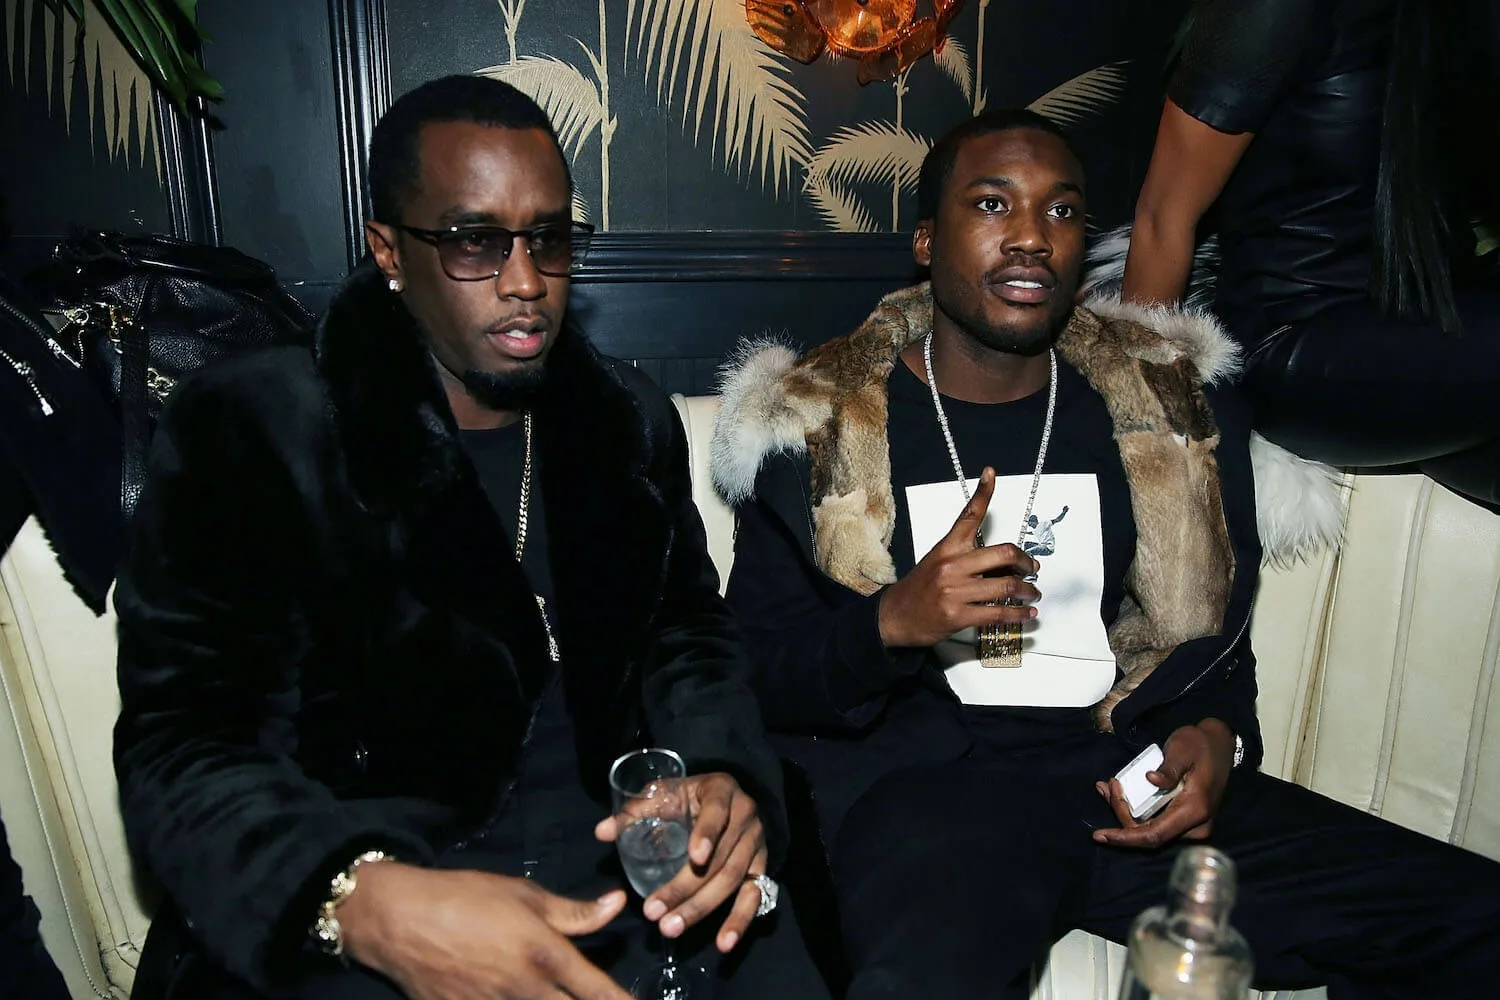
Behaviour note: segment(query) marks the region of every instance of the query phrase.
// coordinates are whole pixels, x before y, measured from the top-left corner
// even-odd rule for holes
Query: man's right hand
[[[1039,564],[1011,543],[975,548],[975,540],[995,488],[995,472],[987,466],[980,478],[978,487],[944,538],[903,578],[882,592],[878,613],[880,637],[886,647],[928,647],[965,628],[1026,621],[1034,617],[1037,610],[1029,605],[1041,596],[1035,587],[1022,578],[1037,571]],[[989,603],[1009,600],[1024,602],[1019,606]]]
[[[360,867],[356,889],[338,911],[347,956],[391,978],[413,1000],[526,1000],[564,996],[594,1000],[629,1000],[629,995],[575,948],[569,938],[595,932],[614,920],[627,901],[621,889],[589,902],[552,895],[528,880],[472,871],[432,870],[384,861]]]

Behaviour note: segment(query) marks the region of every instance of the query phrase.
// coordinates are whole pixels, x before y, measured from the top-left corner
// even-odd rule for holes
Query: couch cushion
[[[76,997],[127,997],[149,920],[136,888],[119,813],[111,750],[113,726],[118,712],[113,614],[95,617],[66,583],[51,548],[34,520],[27,523],[0,564],[0,626],[6,641],[0,645],[0,664],[23,755],[19,760],[5,751],[0,802],[16,859],[22,864],[28,888],[43,911],[43,937]]]
[[[1500,726],[1485,726],[1500,710],[1495,668],[1500,649],[1500,518],[1416,476],[1350,476],[1347,543],[1343,552],[1264,577],[1251,634],[1259,657],[1260,709],[1267,747],[1265,769],[1433,835],[1500,858]],[[149,919],[125,847],[112,768],[111,735],[117,710],[113,616],[94,617],[70,590],[37,524],[29,523],[0,563],[0,693],[13,725],[0,726],[0,807],[29,890],[43,911],[43,934],[76,997],[126,997]],[[1036,997],[1114,997],[1123,950],[1076,931],[1057,945],[1039,974]],[[733,518],[711,488],[706,465],[717,399],[674,397],[688,435],[694,494],[708,531],[710,554],[724,580],[733,558]]]

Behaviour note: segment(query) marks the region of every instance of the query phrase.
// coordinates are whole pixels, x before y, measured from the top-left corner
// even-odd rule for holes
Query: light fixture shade
[[[899,31],[915,20],[916,0],[806,0],[805,6],[814,19],[826,32],[828,49],[840,54],[856,58],[879,52],[893,44]]]
[[[941,47],[945,30],[960,8],[964,0],[933,0],[931,15],[917,17],[917,0],[746,0],[746,17],[755,34],[774,49],[804,63],[810,63],[826,50],[858,60],[857,78],[861,84],[894,78],[920,58]]]

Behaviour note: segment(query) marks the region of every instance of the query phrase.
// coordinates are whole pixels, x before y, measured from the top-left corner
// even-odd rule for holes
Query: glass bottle
[[[1235,899],[1236,881],[1234,864],[1226,855],[1210,847],[1196,846],[1184,849],[1175,862],[1169,880],[1169,903],[1147,909],[1135,920],[1129,933],[1127,965],[1118,1000],[1246,1000],[1254,967],[1250,951],[1242,936],[1227,923]]]

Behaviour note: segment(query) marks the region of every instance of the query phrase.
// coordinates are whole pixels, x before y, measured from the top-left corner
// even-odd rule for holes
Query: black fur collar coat
[[[338,295],[311,352],[274,348],[207,369],[177,391],[162,418],[118,591],[121,705],[115,753],[126,830],[137,858],[162,886],[200,956],[267,993],[290,985],[316,962],[306,935],[331,875],[362,851],[377,847],[417,863],[467,836],[497,811],[515,773],[534,707],[551,669],[534,598],[461,445],[433,364],[406,310],[372,269],[360,269]],[[685,437],[669,400],[633,368],[603,359],[575,330],[567,330],[548,357],[549,399],[537,409],[536,434],[554,584],[555,622],[585,778],[601,792],[611,757],[646,740],[680,750],[694,771],[730,770],[760,803],[774,857],[786,844],[778,765],[765,743],[738,633],[721,598],[690,489]]]

